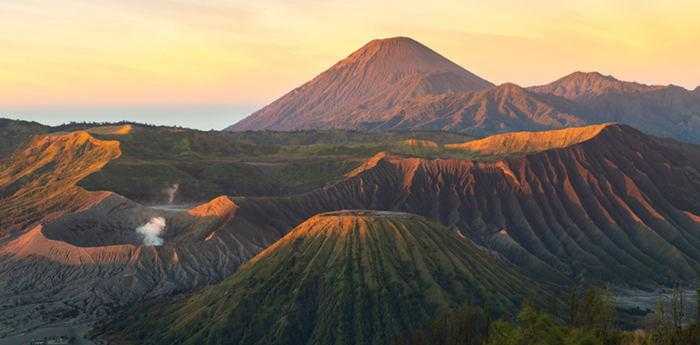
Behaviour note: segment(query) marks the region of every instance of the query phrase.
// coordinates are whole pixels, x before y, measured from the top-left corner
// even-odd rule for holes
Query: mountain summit
[[[639,83],[623,81],[595,72],[576,72],[548,84],[529,88],[530,91],[546,95],[566,98],[587,109],[586,113],[576,114],[587,123],[614,122],[622,123],[631,125],[638,129],[658,136],[669,137],[695,143],[700,143],[700,98],[696,92],[672,85],[647,85]]]
[[[473,74],[413,39],[402,37],[396,37],[371,41],[312,80],[288,93],[277,100],[227,129],[236,131],[268,129],[275,130],[289,130],[315,128],[348,127],[356,127],[361,123],[383,121],[382,114],[404,100],[425,95],[431,95],[453,92],[475,91],[493,87],[491,83]]]
[[[577,71],[548,84],[530,88],[535,92],[552,94],[572,100],[579,100],[599,96],[610,92],[625,93],[637,93],[661,89],[665,86],[651,85],[647,85],[635,82],[621,81],[609,75],[604,75],[598,72],[583,72]]]

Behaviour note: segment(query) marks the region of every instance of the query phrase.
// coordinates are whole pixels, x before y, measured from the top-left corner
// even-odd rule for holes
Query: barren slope
[[[537,94],[513,84],[508,83],[486,90],[471,92],[451,93],[413,98],[399,104],[384,113],[382,122],[365,122],[358,127],[370,130],[444,130],[465,132],[480,135],[517,130],[538,130],[580,125],[588,123],[579,116],[587,110],[574,103],[558,96]]]
[[[36,138],[22,149],[16,152],[0,171],[0,240],[11,231],[21,230],[43,219],[53,219],[65,213],[89,207],[105,197],[105,193],[89,193],[74,186],[78,181],[99,170],[112,159],[117,158],[121,153],[118,142],[96,140],[86,132],[80,131],[62,135],[47,135]]]
[[[493,85],[471,73],[410,38],[398,37],[386,39],[373,40],[312,80],[287,94],[227,129],[236,131],[269,129],[274,130],[289,130],[315,128],[357,128],[359,123],[381,121],[383,113],[405,100],[412,97],[450,92],[471,91],[488,88]]]

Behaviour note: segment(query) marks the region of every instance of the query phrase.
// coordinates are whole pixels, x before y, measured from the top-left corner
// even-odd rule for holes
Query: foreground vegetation
[[[580,345],[700,345],[700,327],[697,321],[693,324],[689,322],[689,314],[684,296],[680,289],[675,291],[671,300],[666,303],[660,302],[656,311],[648,316],[643,328],[635,331],[624,331],[617,328],[616,321],[616,311],[612,297],[607,289],[589,288],[582,292],[572,292],[565,317],[557,317],[526,302],[514,320],[492,320],[491,313],[479,307],[466,307],[461,310],[446,313],[426,327],[395,340],[394,345]],[[700,320],[700,307],[698,307],[696,320]]]

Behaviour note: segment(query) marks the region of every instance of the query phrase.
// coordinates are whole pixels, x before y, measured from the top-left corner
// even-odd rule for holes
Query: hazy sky
[[[404,1],[262,0],[258,1],[190,0],[0,0],[0,115],[57,123],[72,120],[113,120],[124,118],[155,123],[179,124],[200,128],[222,128],[318,74],[371,39],[398,36],[411,36],[471,71],[495,83],[510,81],[524,86],[549,82],[576,70],[595,71],[645,83],[674,84],[693,89],[700,83],[700,1],[576,1],[576,5],[565,1]]]

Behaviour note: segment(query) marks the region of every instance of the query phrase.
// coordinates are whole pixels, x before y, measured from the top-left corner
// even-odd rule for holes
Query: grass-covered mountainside
[[[103,169],[79,183],[88,190],[110,190],[133,200],[149,204],[185,204],[209,200],[220,195],[264,196],[293,194],[308,191],[338,180],[364,160],[381,151],[419,155],[435,155],[443,150],[439,147],[411,146],[411,140],[430,140],[441,144],[467,141],[471,138],[462,134],[433,132],[404,132],[372,133],[339,130],[284,132],[238,132],[199,131],[188,129],[123,123],[115,124],[70,124],[54,127],[13,120],[3,120],[0,124],[0,162],[9,159],[10,153],[27,142],[32,135],[80,130],[88,130],[95,138],[120,141],[122,155]]]
[[[237,273],[220,283],[179,301],[157,304],[129,314],[119,322],[120,335],[136,344],[388,344],[397,336],[424,325],[442,312],[467,304],[485,305],[496,314],[513,312],[525,296],[534,296],[554,307],[557,300],[535,283],[526,279],[507,264],[440,224],[418,216],[404,213],[367,211],[338,211],[314,216],[295,228],[290,233],[246,263]]]

